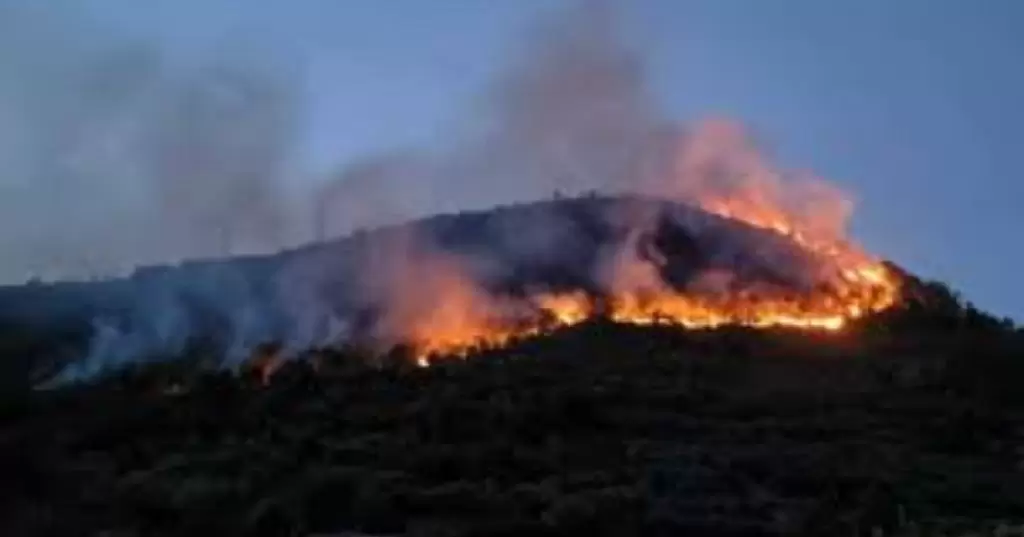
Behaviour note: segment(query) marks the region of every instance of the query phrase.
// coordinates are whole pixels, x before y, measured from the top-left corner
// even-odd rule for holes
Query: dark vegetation
[[[132,321],[158,298],[171,297],[193,327],[218,329],[236,304],[274,306],[273,282],[285,265],[313,256],[336,280],[312,282],[339,312],[353,306],[344,285],[353,274],[351,263],[388,230],[270,257],[146,269],[127,279],[99,283],[32,285],[0,289],[0,534],[18,536],[308,535],[351,531],[371,534],[516,536],[527,535],[961,535],[1024,522],[1024,336],[1012,323],[980,312],[940,284],[922,282],[892,266],[905,280],[906,297],[900,306],[831,335],[733,329],[701,332],[621,326],[599,320],[458,360],[439,357],[430,368],[415,367],[400,347],[383,357],[354,348],[314,349],[281,367],[266,381],[255,367],[224,368],[218,344],[184,345],[179,352],[52,390],[31,387],[83,353],[99,316]],[[593,199],[550,202],[434,218],[415,224],[436,248],[492,258],[509,270],[497,282],[509,291],[539,281],[550,287],[587,287],[595,254],[617,234],[597,208],[634,201]],[[655,234],[639,247],[671,260],[664,275],[668,282],[686,281],[689,271],[727,260],[760,280],[786,281],[763,260],[714,245],[717,234],[763,246],[772,237],[691,211],[679,217],[705,232],[681,233],[677,220],[658,217]],[[570,230],[540,247],[514,240],[535,231],[550,239],[552,229]],[[772,261],[799,267],[799,255],[781,245]]]
[[[172,348],[177,355],[198,341],[223,353],[232,345],[238,320],[258,311],[258,337],[278,341],[310,331],[305,313],[347,319],[357,325],[372,324],[381,305],[359,285],[364,275],[376,276],[382,267],[366,267],[365,259],[395,257],[391,264],[401,263],[410,246],[470,260],[464,268],[474,280],[496,293],[515,294],[539,285],[548,289],[597,291],[598,264],[609,251],[616,251],[637,225],[651,228],[637,246],[639,256],[669,260],[661,269],[666,282],[682,286],[698,271],[726,267],[741,281],[771,282],[788,287],[800,287],[799,275],[810,261],[801,249],[782,237],[678,203],[648,198],[592,196],[583,198],[550,200],[433,217],[391,227],[359,232],[341,239],[268,256],[195,261],[172,266],[145,267],[126,278],[87,282],[34,283],[0,288],[0,384],[21,385],[40,382],[87,353],[100,324],[129,336],[116,344],[118,360],[143,360]]]
[[[280,368],[265,386],[256,372],[208,369],[201,353],[123,371],[61,390],[6,395],[0,432],[1,518],[5,535],[305,535],[343,531],[412,535],[805,535],[959,535],[1024,521],[1024,397],[1018,385],[1024,371],[1024,338],[1012,326],[964,305],[940,285],[921,285],[928,307],[916,301],[833,336],[734,329],[700,332],[621,326],[597,321],[499,350],[481,351],[465,360],[438,359],[431,368],[414,367],[400,350],[375,358],[354,349],[317,350]]]

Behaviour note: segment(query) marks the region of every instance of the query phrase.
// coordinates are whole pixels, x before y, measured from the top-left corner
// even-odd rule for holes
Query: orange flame
[[[580,323],[600,312],[615,322],[643,325],[659,324],[691,328],[710,328],[733,325],[839,331],[851,321],[890,307],[899,298],[899,280],[883,263],[842,238],[851,205],[846,196],[829,185],[815,181],[794,181],[768,163],[739,127],[723,121],[702,123],[680,147],[672,171],[641,187],[659,196],[698,205],[704,211],[788,238],[816,261],[824,283],[809,291],[797,293],[771,289],[748,289],[730,293],[681,293],[665,285],[653,264],[628,257],[629,252],[614,261],[608,288],[610,296],[598,306],[593,298],[583,293],[541,293],[527,298],[527,314],[507,317],[508,304],[495,307],[493,301],[457,278],[434,310],[405,334],[423,363],[429,354],[463,355],[475,348],[503,346],[513,339]]]
[[[678,326],[682,328],[703,329],[734,325],[762,328],[777,327],[823,331],[840,331],[850,321],[887,308],[897,300],[899,287],[897,279],[880,262],[866,262],[845,268],[833,288],[792,295],[741,292],[728,296],[692,296],[674,291],[660,291],[652,293],[628,292],[613,294],[600,309],[609,320],[625,324]],[[416,324],[408,340],[421,365],[426,365],[428,355],[464,355],[475,349],[501,347],[516,339],[578,324],[595,316],[599,309],[594,299],[586,294],[578,293],[544,293],[531,296],[532,316],[512,322],[500,316],[474,316],[457,301],[449,302],[426,320]]]
[[[708,298],[669,293],[646,296],[627,294],[612,296],[607,307],[607,317],[616,322],[641,325],[666,325],[697,329],[736,325],[764,328],[779,327],[813,330],[836,331],[843,329],[849,321],[890,306],[896,300],[898,285],[881,264],[855,272],[847,287],[834,293],[813,293],[797,297],[763,297],[742,295],[726,298]],[[540,313],[534,322],[512,326],[482,319],[475,323],[436,324],[433,331],[420,331],[411,343],[420,359],[432,354],[462,355],[474,349],[499,347],[518,337],[524,337],[580,323],[594,316],[597,310],[593,300],[584,294],[546,294],[535,296],[532,300]]]
[[[762,328],[781,327],[812,330],[839,331],[850,321],[886,308],[896,300],[898,284],[882,265],[873,265],[853,272],[848,286],[833,293],[813,293],[797,297],[763,297],[742,295],[725,298],[709,298],[670,293],[647,296],[624,294],[611,297],[607,306],[607,317],[616,322],[641,325],[665,325],[696,329],[738,325]],[[582,293],[542,294],[531,298],[538,312],[531,322],[505,324],[499,319],[481,318],[471,321],[467,317],[450,324],[443,315],[418,328],[409,341],[423,365],[427,355],[463,355],[475,349],[501,347],[515,339],[581,323],[595,315],[598,310],[593,300]]]

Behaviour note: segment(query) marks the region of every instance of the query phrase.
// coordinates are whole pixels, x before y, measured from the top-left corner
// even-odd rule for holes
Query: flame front
[[[618,293],[600,300],[584,293],[541,293],[529,297],[529,313],[511,317],[457,315],[457,323],[443,309],[410,335],[409,342],[422,365],[428,355],[464,355],[475,349],[502,347],[517,338],[527,337],[578,324],[600,315],[619,323],[641,325],[661,325],[692,329],[707,329],[731,325],[762,328],[779,327],[832,332],[842,330],[850,321],[887,308],[897,300],[899,289],[898,280],[879,262],[866,261],[843,268],[839,281],[830,287],[806,293],[776,293],[740,292],[724,296],[700,296],[671,291]],[[852,255],[841,250],[836,258],[844,259]]]
[[[679,291],[664,283],[658,270],[659,261],[638,260],[629,247],[621,249],[612,261],[600,299],[584,293],[539,293],[528,297],[511,310],[506,303],[494,308],[493,300],[476,290],[471,305],[462,299],[464,291],[441,295],[450,306],[441,307],[405,336],[421,358],[430,354],[462,355],[475,348],[501,346],[518,337],[542,333],[600,316],[622,323],[703,328],[737,325],[756,327],[780,327],[824,331],[840,331],[851,321],[892,306],[899,298],[899,278],[881,262],[844,238],[844,231],[852,206],[848,196],[829,184],[782,172],[762,155],[739,126],[722,120],[703,123],[675,149],[672,166],[641,185],[640,192],[697,206],[705,212],[787,238],[813,260],[817,285],[802,291],[753,284],[723,292]],[[640,217],[632,228],[640,233],[651,223]],[[464,278],[454,281],[468,285]]]
[[[762,328],[778,327],[833,332],[842,330],[850,321],[890,307],[899,297],[899,280],[884,264],[844,241],[813,238],[782,218],[768,219],[765,212],[733,210],[727,203],[708,203],[704,208],[709,212],[788,237],[817,260],[822,271],[831,275],[826,283],[806,292],[754,289],[708,295],[685,293],[655,285],[653,289],[612,286],[613,291],[599,301],[586,293],[539,293],[528,297],[526,311],[507,317],[508,307],[494,308],[467,307],[463,291],[454,292],[425,322],[418,324],[408,339],[422,364],[428,355],[463,355],[474,349],[500,347],[517,338],[530,336],[581,323],[600,314],[615,322],[639,325],[663,325],[694,329],[705,329],[734,325]],[[619,275],[619,279],[633,278]]]

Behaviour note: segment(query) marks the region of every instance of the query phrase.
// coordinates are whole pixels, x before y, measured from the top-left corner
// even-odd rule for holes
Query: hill
[[[896,328],[900,324],[867,324],[843,338],[775,330],[726,329],[695,331],[594,322],[424,369],[397,355],[379,361],[351,349],[317,350],[280,368],[265,385],[262,378],[183,366],[183,361],[150,365],[6,406],[0,434],[0,459],[5,480],[2,524],[11,535],[307,535],[344,531],[397,535],[867,535],[874,527],[896,535],[958,535],[1024,521],[1020,398],[1015,389],[1020,372],[1021,337],[1000,330],[957,323],[954,330]]]
[[[437,216],[380,229],[358,232],[343,238],[269,256],[186,262],[180,265],[142,268],[127,278],[106,281],[39,284],[0,288],[0,343],[5,356],[3,377],[10,383],[43,380],[72,365],[64,374],[81,378],[125,363],[164,358],[197,346],[214,349],[219,361],[235,365],[261,343],[280,341],[294,350],[380,333],[382,320],[397,303],[411,297],[429,305],[452,293],[442,285],[470,283],[478,295],[522,296],[539,289],[548,292],[585,292],[597,298],[609,294],[610,267],[622,261],[654,267],[656,283],[668,290],[685,289],[705,275],[728,274],[730,290],[775,289],[799,296],[822,285],[821,261],[789,237],[680,203],[634,196],[592,196],[521,204],[484,211]],[[911,296],[921,296],[917,279],[891,264],[889,270],[907,284],[902,287]],[[385,334],[389,343],[400,343],[409,334]]]
[[[5,358],[43,359],[92,345],[94,319],[115,317],[131,328],[112,341],[162,353],[102,355],[119,365],[54,390],[7,390],[0,402],[0,525],[9,535],[316,535],[349,531],[385,535],[863,535],[998,534],[1000,524],[1024,524],[1024,401],[1017,386],[1023,372],[1024,335],[1010,323],[978,311],[945,287],[886,265],[901,280],[899,301],[873,314],[852,318],[838,331],[728,326],[683,329],[673,324],[635,325],[601,315],[452,355],[433,355],[429,367],[418,367],[407,345],[381,350],[356,337],[327,347],[317,333],[302,340],[312,343],[268,374],[256,361],[224,369],[225,346],[239,336],[236,312],[259,305],[260,321],[248,325],[263,342],[295,335],[298,322],[287,299],[328,312],[371,330],[378,314],[360,286],[361,264],[387,244],[401,244],[485,262],[461,264],[474,281],[502,296],[528,295],[534,287],[606,292],[595,266],[610,244],[622,244],[624,228],[608,225],[611,214],[643,215],[649,231],[634,252],[669,261],[659,265],[662,279],[681,288],[712,266],[727,267],[741,288],[750,282],[795,293],[814,293],[814,257],[788,237],[681,205],[634,198],[594,198],[544,202],[477,213],[436,217],[272,256],[144,270],[125,280],[5,289]],[[194,329],[216,341],[219,330],[231,336],[215,345],[169,345],[196,339],[196,331],[164,337],[148,321],[178,311],[168,327]]]

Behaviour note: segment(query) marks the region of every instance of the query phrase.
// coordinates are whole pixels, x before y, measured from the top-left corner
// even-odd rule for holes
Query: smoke
[[[482,104],[469,110],[468,130],[440,143],[442,150],[407,150],[369,156],[340,170],[319,196],[318,214],[334,216],[320,219],[323,235],[343,233],[362,226],[394,223],[431,214],[548,198],[555,194],[575,196],[594,191],[641,193],[691,204],[750,224],[821,241],[841,240],[852,208],[848,195],[809,175],[783,169],[756,145],[741,125],[716,117],[687,126],[669,117],[653,98],[640,55],[622,37],[610,2],[570,2],[538,25],[486,92]],[[657,256],[639,254],[642,241],[659,225],[660,212],[650,204],[623,204],[606,216],[611,225],[631,230],[626,239],[605,251],[592,277],[609,292],[660,292],[668,289]],[[565,214],[529,214],[544,223],[506,221],[496,235],[506,250],[523,259],[569,259],[573,253],[557,250],[574,241],[559,240],[564,233],[583,236]],[[387,300],[385,310],[404,310],[421,295],[443,296],[452,283],[424,278],[431,266],[418,251],[417,289],[407,289],[410,276],[373,272],[387,289],[401,289]],[[723,292],[733,279],[728,273],[714,271],[695,279],[690,289]],[[784,256],[769,246],[756,254],[776,262]],[[459,264],[443,259],[444,273],[459,273]],[[488,261],[469,256],[460,267]],[[800,274],[807,282],[817,281],[821,274]]]
[[[604,4],[593,2],[572,2],[569,7],[542,20],[504,71],[499,73],[477,104],[466,111],[465,129],[436,145],[442,149],[376,154],[341,169],[324,189],[322,213],[353,214],[359,199],[370,199],[383,209],[371,223],[395,222],[434,213],[488,207],[515,202],[549,198],[555,190],[570,196],[592,190],[620,190],[632,181],[658,127],[657,110],[647,90],[639,57],[619,39],[612,10]],[[340,234],[367,223],[358,219],[344,218],[327,226],[329,233]]]
[[[713,210],[720,209],[732,216],[749,218],[752,223],[783,222],[795,230],[822,238],[835,239],[843,237],[852,208],[849,196],[830,184],[810,176],[781,169],[766,156],[739,124],[720,119],[712,119],[698,124],[676,141],[671,153],[671,168],[666,173],[649,176],[644,188],[666,197],[687,201]]]
[[[393,223],[433,214],[548,198],[555,194],[573,196],[595,191],[610,193],[641,193],[687,203],[756,225],[826,241],[843,238],[852,208],[849,195],[807,173],[784,169],[762,150],[740,124],[721,118],[711,118],[686,125],[670,117],[654,99],[640,54],[624,40],[610,2],[573,1],[541,21],[485,93],[481,105],[469,108],[466,129],[435,144],[443,149],[406,150],[368,156],[339,170],[320,192],[317,213],[331,216],[319,219],[322,236],[342,234],[360,227]],[[650,228],[654,214],[618,215],[631,220],[635,228]]]
[[[686,125],[670,117],[654,99],[640,54],[625,41],[610,2],[572,1],[541,21],[483,95],[482,104],[466,111],[468,128],[436,144],[444,149],[404,150],[370,156],[342,168],[324,187],[318,212],[336,216],[323,222],[325,234],[341,234],[361,226],[393,223],[430,214],[547,198],[554,193],[577,195],[589,192],[640,192],[734,213],[755,214],[768,220],[785,221],[807,233],[830,238],[843,237],[852,208],[847,194],[808,174],[784,169],[771,159],[739,123],[720,118],[710,118]]]
[[[298,129],[300,98],[296,72],[261,56],[258,62],[242,48],[212,50],[196,59],[176,58],[157,41],[122,35],[92,23],[78,12],[7,5],[0,16],[0,259],[0,281],[19,282],[31,277],[45,279],[86,278],[121,274],[138,265],[279,249],[289,236],[288,209],[280,181],[287,176]]]
[[[318,240],[429,215],[591,192],[637,192],[688,203],[759,226],[830,240],[842,237],[851,208],[847,196],[818,180],[784,170],[765,155],[739,125],[719,118],[685,126],[667,115],[653,98],[640,56],[624,41],[608,2],[570,2],[539,24],[468,114],[468,127],[426,148],[401,148],[343,164],[309,196],[314,203],[303,211],[289,203],[284,181],[295,174],[293,155],[300,129],[300,74],[282,64],[214,51],[197,62],[172,61],[156,44],[115,38],[97,29],[27,11],[6,14],[0,30],[0,178],[1,277],[14,280],[28,274],[60,276],[109,273],[154,262],[276,250],[289,243],[299,220],[312,220]],[[453,256],[420,234],[375,233],[375,245],[348,241],[349,250],[288,255],[279,270],[258,274],[228,264],[164,278],[138,291],[129,323],[99,317],[86,372],[148,353],[182,350],[201,321],[196,310],[212,311],[229,336],[229,356],[242,356],[261,341],[280,339],[291,349],[334,342],[356,331],[358,311],[371,307],[379,314],[372,335],[387,343],[414,340],[424,334],[473,332],[481,319],[509,314],[519,306],[490,297],[483,282],[509,265],[471,252]],[[643,235],[659,224],[650,205],[623,205],[607,221],[634,231],[616,248],[603,252],[594,278],[610,292],[665,289],[656,259],[638,254]],[[586,255],[566,247],[565,236],[582,237],[572,217],[550,213],[529,213],[530,222],[499,220],[491,234],[514,259],[563,259]],[[729,285],[730,275],[710,273],[693,284],[695,288],[720,289]]]
[[[365,302],[382,305],[380,319],[374,324],[372,338],[386,346],[402,343],[412,343],[441,336],[443,332],[458,334],[472,332],[480,323],[494,315],[497,302],[465,271],[466,261],[453,254],[444,254],[433,248],[427,239],[412,229],[401,229],[373,246],[373,250],[364,260],[360,271],[362,278],[357,287]]]

